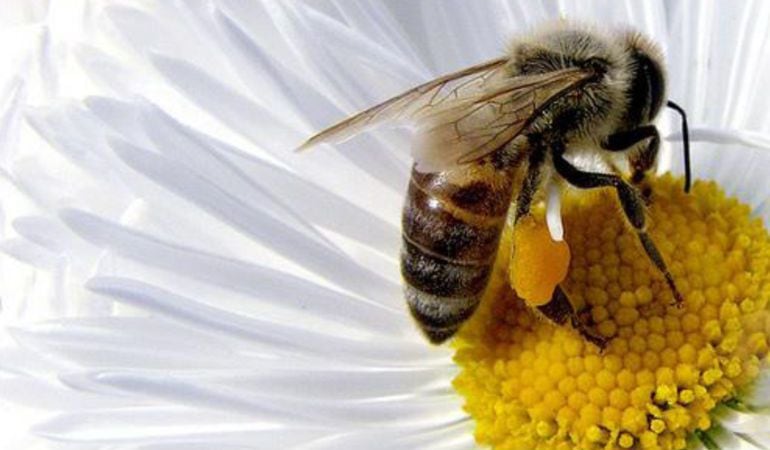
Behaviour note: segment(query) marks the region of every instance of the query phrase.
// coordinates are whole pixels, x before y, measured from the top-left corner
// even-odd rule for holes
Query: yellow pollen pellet
[[[570,258],[570,250],[565,241],[558,242],[553,241],[545,224],[536,220],[531,216],[527,216],[519,221],[514,233],[514,250],[511,260],[511,283],[517,293],[533,305],[541,305],[546,303],[552,296],[555,286],[563,280],[567,274]]]
[[[596,449],[683,450],[696,430],[710,430],[713,409],[729,399],[737,399],[770,361],[770,238],[761,220],[749,216],[751,209],[726,196],[714,182],[696,182],[690,194],[682,193],[681,180],[667,176],[648,179],[654,195],[648,210],[648,229],[685,299],[681,308],[670,307],[674,296],[639,244],[638,238],[626,223],[613,190],[565,192],[562,204],[564,242],[554,244],[546,228],[542,207],[537,205],[519,228],[505,227],[487,292],[474,315],[457,334],[455,361],[462,369],[451,384],[465,399],[464,408],[475,421],[474,436],[480,447],[501,450],[517,449],[548,450]],[[561,285],[589,332],[611,338],[608,347],[601,352],[576,331],[569,316],[563,326],[556,326],[530,307],[547,302],[556,283]]]

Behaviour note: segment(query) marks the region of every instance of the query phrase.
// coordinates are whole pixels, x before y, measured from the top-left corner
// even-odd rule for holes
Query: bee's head
[[[625,35],[624,41],[631,61],[631,76],[627,96],[629,102],[627,112],[627,122],[636,124],[649,123],[656,117],[664,103],[666,92],[666,81],[661,50],[652,42],[637,32],[630,32]]]

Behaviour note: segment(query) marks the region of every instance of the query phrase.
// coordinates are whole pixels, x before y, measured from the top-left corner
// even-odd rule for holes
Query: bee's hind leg
[[[598,347],[600,351],[604,351],[612,338],[605,337],[598,334],[589,328],[588,324],[583,321],[560,286],[556,286],[550,301],[543,305],[535,307],[539,313],[551,321],[558,325],[563,326],[569,321],[573,328],[577,330],[583,338]]]

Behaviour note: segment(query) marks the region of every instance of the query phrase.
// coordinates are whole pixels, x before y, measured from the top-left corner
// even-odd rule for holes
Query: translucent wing
[[[296,150],[303,150],[324,142],[329,143],[341,142],[369,128],[381,123],[386,122],[405,120],[412,121],[445,104],[480,93],[485,85],[492,79],[502,75],[500,70],[508,58],[500,58],[483,63],[436,79],[405,92],[387,101],[348,118],[313,136]]]
[[[538,117],[544,108],[557,99],[574,92],[576,88],[593,77],[594,73],[578,69],[565,69],[543,74],[502,78],[486,83],[482,90],[471,95],[447,102],[415,119],[419,129],[413,145],[413,153],[419,170],[426,172],[437,172],[477,160],[495,151],[517,137],[531,121]]]

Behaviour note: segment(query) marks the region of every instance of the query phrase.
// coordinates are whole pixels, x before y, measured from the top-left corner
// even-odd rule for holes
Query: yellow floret
[[[541,217],[525,219],[522,227],[504,232],[495,272],[477,314],[458,333],[456,361],[462,370],[452,385],[465,397],[465,409],[476,420],[475,440],[494,449],[566,450],[571,449],[609,449],[678,450],[686,447],[689,436],[712,427],[711,412],[720,403],[737,397],[768,363],[770,323],[770,240],[760,221],[749,218],[749,209],[726,197],[713,183],[696,182],[690,195],[681,192],[681,181],[668,176],[650,181],[654,192],[648,223],[649,233],[658,245],[685,299],[682,309],[670,307],[673,298],[664,280],[645,256],[634,233],[626,226],[612,191],[564,198],[565,241],[572,245],[572,260],[565,244],[553,244]],[[542,319],[528,306],[547,302],[556,284],[560,283],[577,308],[585,308],[582,318],[591,322],[595,332],[614,339],[602,354],[567,325],[559,328]],[[509,261],[512,240],[518,249]]]
[[[627,449],[632,447],[634,443],[635,440],[633,436],[628,433],[621,433],[621,434],[618,440],[618,444],[619,444],[621,448]]]

